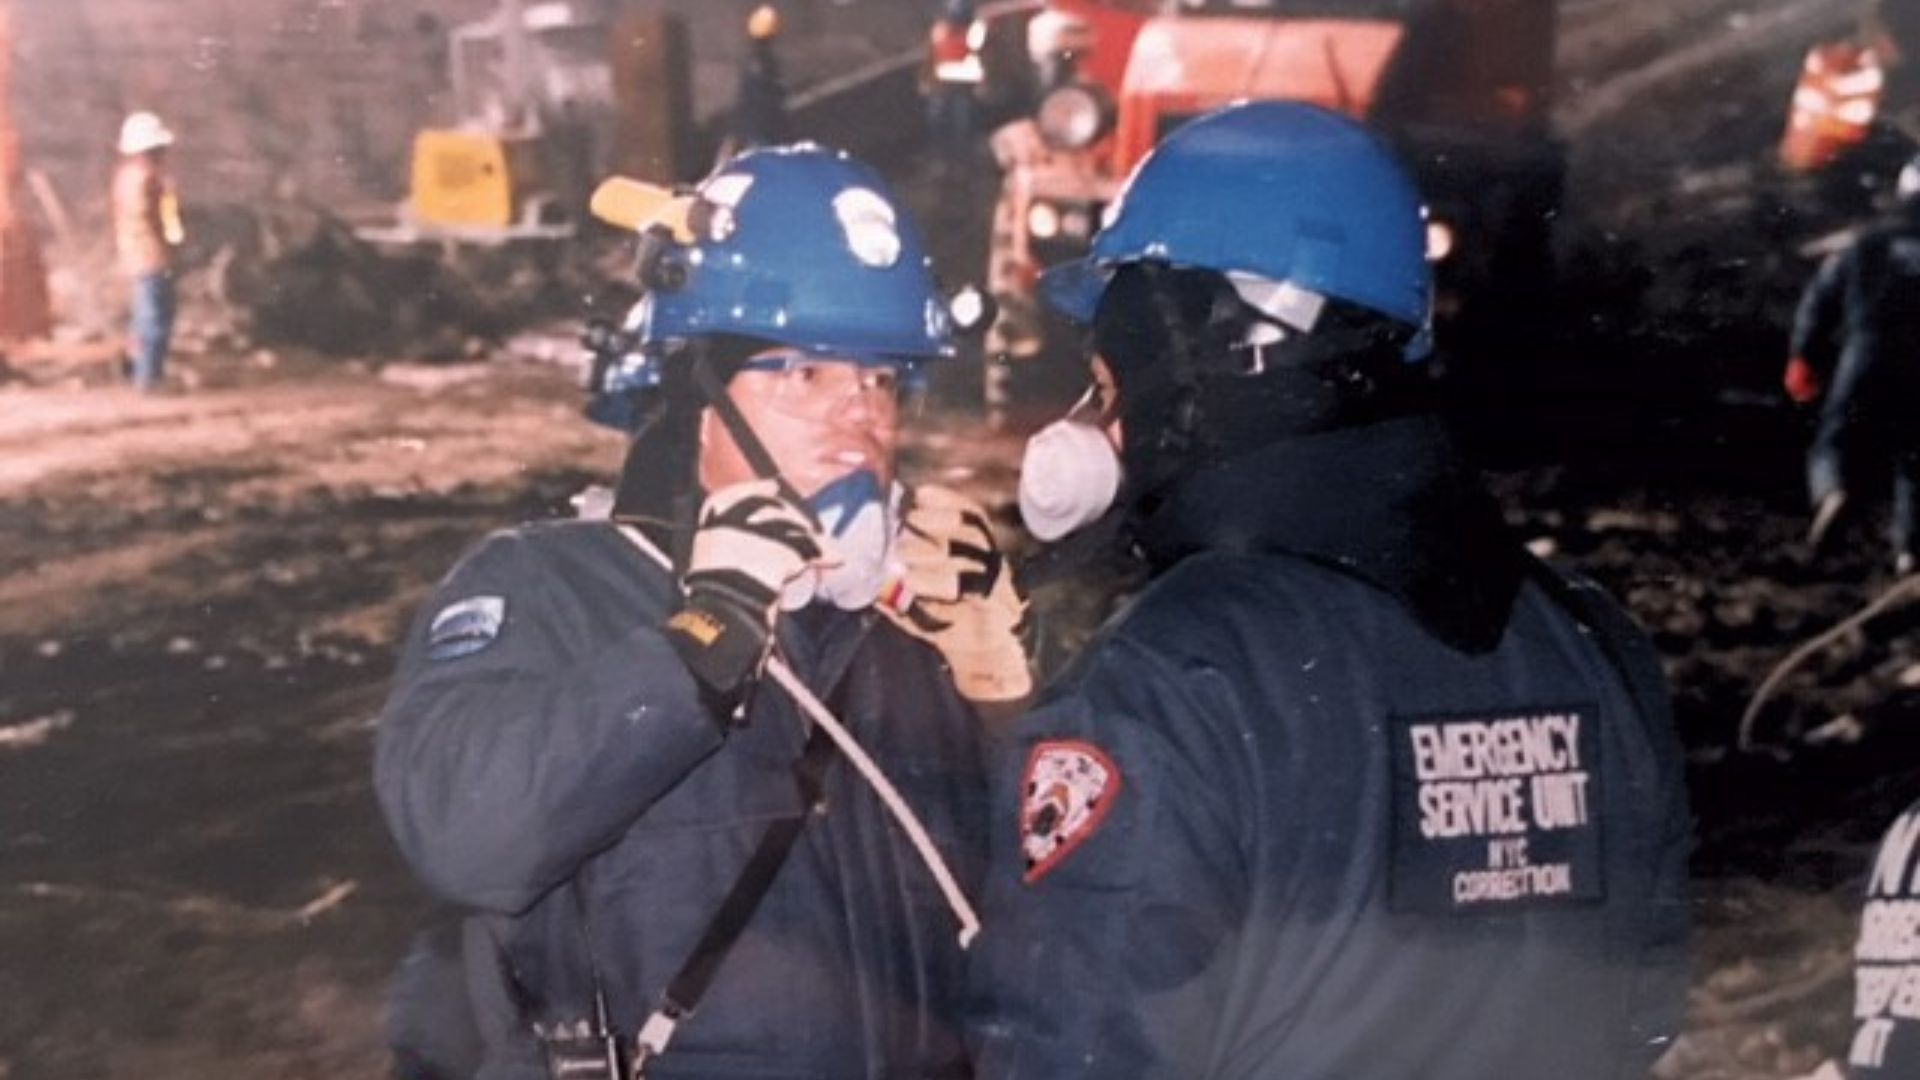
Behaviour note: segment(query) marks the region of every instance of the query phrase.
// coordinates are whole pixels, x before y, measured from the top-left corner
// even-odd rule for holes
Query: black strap
[[[807,503],[780,471],[773,457],[731,397],[713,366],[710,353],[702,351],[695,361],[693,373],[696,384],[757,477],[774,481],[783,496],[805,511],[811,518],[813,513]]]
[[[691,1015],[702,1000],[718,970],[762,902],[822,796],[825,773],[835,757],[836,746],[824,728],[816,724],[793,771],[803,808],[799,814],[773,821],[694,948],[663,994],[658,1008],[676,1019]]]

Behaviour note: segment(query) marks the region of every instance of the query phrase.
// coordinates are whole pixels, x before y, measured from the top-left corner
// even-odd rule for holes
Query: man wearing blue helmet
[[[643,299],[628,327],[624,394],[639,426],[610,519],[528,525],[490,537],[444,580],[412,631],[377,743],[378,793],[402,852],[435,893],[474,912],[464,946],[488,1079],[548,1077],[958,1077],[966,1072],[957,1015],[962,956],[949,906],[966,921],[984,850],[976,703],[1016,700],[1030,685],[1016,629],[1023,607],[980,511],[952,492],[901,486],[893,469],[903,385],[951,350],[945,306],[935,294],[919,240],[876,175],[839,153],[794,146],[756,151],[730,161],[689,198],[669,200],[643,221]]]
[[[1116,531],[1149,566],[1151,582],[1042,698],[990,769],[991,850],[974,976],[981,1011],[970,1033],[980,1078],[1591,1078],[1642,1075],[1678,1029],[1685,985],[1687,811],[1680,752],[1658,666],[1640,632],[1597,588],[1530,560],[1450,448],[1422,370],[1429,281],[1420,198],[1394,157],[1356,123],[1307,105],[1267,103],[1232,107],[1179,128],[1140,167],[1085,262],[1061,269],[1045,286],[1055,304],[1092,326],[1094,388],[1072,416],[1032,439],[1021,479],[1022,511],[1042,538]]]

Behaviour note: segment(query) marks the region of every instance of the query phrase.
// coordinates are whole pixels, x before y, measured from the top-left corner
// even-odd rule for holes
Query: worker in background
[[[1814,515],[1807,540],[1816,553],[1821,550],[1853,507],[1850,496],[1879,463],[1890,461],[1893,484],[1890,532],[1896,574],[1913,572],[1920,549],[1920,426],[1911,421],[1920,404],[1920,160],[1919,156],[1902,169],[1896,183],[1896,202],[1886,218],[1826,260],[1801,297],[1792,331],[1783,387],[1795,403],[1820,405],[1817,430],[1807,456],[1807,480]]]
[[[1347,118],[1308,105],[1264,102],[1214,112],[1171,133],[1130,178],[1086,259],[1049,272],[1042,291],[1060,311],[1091,326],[1091,390],[1068,417],[1030,440],[1020,479],[1020,508],[1036,535],[1060,540],[1117,515],[1154,576],[1022,721],[990,770],[991,849],[975,972],[981,1010],[971,1035],[980,1079],[1321,1077],[1440,1080],[1642,1077],[1679,1029],[1685,1002],[1689,822],[1681,752],[1656,656],[1632,621],[1598,589],[1528,557],[1450,443],[1423,366],[1432,282],[1419,193],[1385,145]]]
[[[175,136],[156,114],[138,110],[124,118],[118,141],[119,162],[113,178],[111,196],[114,233],[119,266],[132,282],[129,373],[134,387],[153,391],[162,384],[177,305],[174,276],[174,252],[185,239],[179,204],[166,156]]]
[[[977,18],[973,0],[946,0],[943,10],[930,29],[921,83],[927,106],[928,128],[935,156],[935,164],[942,172],[965,177],[970,171],[975,139],[975,116],[986,72],[982,56],[987,31],[986,24]]]
[[[778,9],[770,4],[762,4],[752,11],[747,21],[747,46],[741,60],[735,101],[727,140],[722,149],[721,161],[749,149],[786,142],[790,137],[786,90],[775,46],[781,30],[781,19]]]
[[[919,236],[876,174],[845,156],[807,145],[749,151],[643,225],[641,281],[648,291],[628,328],[633,364],[616,368],[639,420],[609,519],[532,524],[493,535],[443,579],[409,636],[376,744],[376,788],[402,853],[436,895],[482,915],[465,948],[470,969],[506,988],[475,992],[488,1077],[626,1076],[609,1058],[659,1058],[660,1076],[963,1077],[962,953],[940,872],[973,894],[984,854],[979,710],[1020,701],[1032,683],[1019,631],[1025,606],[980,509],[954,491],[902,481],[894,455],[923,367],[952,355],[947,309],[935,293]],[[788,678],[839,717],[922,819],[935,851],[921,853]]]

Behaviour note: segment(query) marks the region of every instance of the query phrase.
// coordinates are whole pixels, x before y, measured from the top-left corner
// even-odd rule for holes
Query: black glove
[[[755,481],[724,488],[710,495],[703,506],[684,578],[686,602],[664,625],[670,643],[702,687],[730,708],[738,704],[751,678],[757,675],[770,649],[782,587],[821,558],[820,536],[802,509],[781,496],[773,481]]]

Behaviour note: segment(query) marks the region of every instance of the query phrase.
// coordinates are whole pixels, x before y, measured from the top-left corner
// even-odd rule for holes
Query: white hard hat
[[[121,128],[118,141],[118,151],[124,155],[138,154],[171,145],[174,141],[174,134],[155,113],[137,110],[126,117]]]

